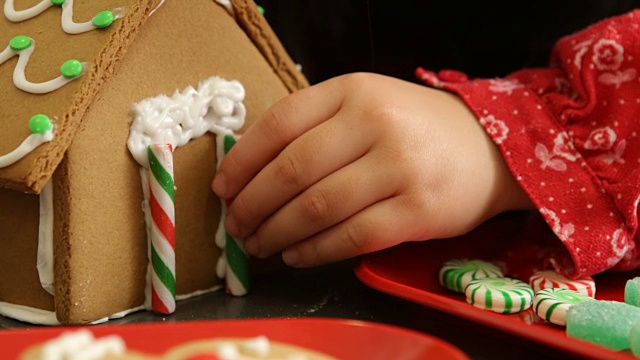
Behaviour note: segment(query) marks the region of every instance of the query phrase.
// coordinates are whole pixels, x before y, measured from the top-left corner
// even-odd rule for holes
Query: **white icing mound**
[[[175,345],[164,354],[153,359],[178,360],[214,356],[222,360],[251,360],[255,359],[274,360],[336,360],[334,357],[302,347],[278,342],[272,342],[265,336],[259,336],[252,338],[226,338],[194,340]],[[112,359],[151,359],[151,356],[128,348],[123,339],[118,335],[109,335],[98,338],[89,330],[83,329],[74,331],[68,331],[42,344],[32,346],[22,354],[21,359],[28,360],[87,360]]]
[[[180,92],[176,91],[171,97],[163,95],[143,100],[133,106],[133,112],[134,118],[127,144],[130,151],[138,163],[148,169],[147,146],[154,144],[171,144],[175,148],[185,145],[192,139],[198,138],[208,132],[219,134],[232,134],[234,130],[240,129],[244,124],[246,110],[242,102],[245,96],[245,91],[241,83],[237,81],[228,81],[218,77],[213,77],[199,83],[197,90],[190,86]]]

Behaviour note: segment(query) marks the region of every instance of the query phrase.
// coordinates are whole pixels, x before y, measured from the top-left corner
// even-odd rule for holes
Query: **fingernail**
[[[255,236],[250,236],[245,242],[245,248],[247,252],[251,255],[258,257],[260,254],[260,246],[258,240]]]
[[[214,179],[213,184],[213,190],[217,195],[221,197],[225,197],[227,190],[227,186],[226,177],[222,174],[217,174]]]
[[[296,267],[300,261],[300,254],[298,251],[294,250],[287,250],[282,253],[282,258],[284,262],[288,265],[292,267]]]

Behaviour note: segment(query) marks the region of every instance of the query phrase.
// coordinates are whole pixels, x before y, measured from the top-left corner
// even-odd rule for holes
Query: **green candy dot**
[[[81,63],[77,60],[72,59],[67,61],[62,64],[60,70],[62,75],[67,78],[73,78],[78,76],[82,73],[83,69],[83,67]]]
[[[110,11],[102,11],[96,15],[92,20],[94,25],[98,28],[105,28],[111,25],[115,19],[114,14]]]
[[[259,13],[263,15],[265,14],[265,10],[262,6],[258,5],[257,4],[258,11],[261,12]]]
[[[29,121],[29,128],[33,134],[44,134],[52,128],[52,124],[50,118],[45,115],[41,114],[37,114],[32,117]]]
[[[26,49],[30,47],[32,43],[32,41],[29,37],[21,35],[15,37],[10,40],[9,45],[12,50],[16,51],[20,51]]]
[[[66,1],[64,0],[50,0],[52,4],[59,6],[60,6]]]

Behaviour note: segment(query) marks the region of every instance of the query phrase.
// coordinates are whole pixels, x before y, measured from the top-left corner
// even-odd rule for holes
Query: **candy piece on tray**
[[[571,306],[567,311],[566,324],[566,332],[568,336],[580,339],[607,347],[614,350],[624,350],[630,348],[630,337],[631,329],[635,326],[640,325],[640,308],[622,302],[614,301],[606,301],[592,300]]]
[[[566,325],[566,311],[572,306],[592,299],[589,297],[576,291],[556,288],[548,288],[536,292],[533,305],[536,313],[539,317],[557,325]]]
[[[556,288],[572,290],[576,291],[586,296],[593,298],[595,297],[595,281],[590,277],[573,280],[569,279],[553,270],[547,270],[543,271],[540,271],[531,276],[529,282],[535,293],[543,289],[550,288]]]
[[[624,302],[630,305],[640,307],[640,277],[636,277],[627,281],[625,286],[624,295]]]
[[[632,353],[637,357],[640,357],[640,325],[636,325],[631,328],[629,339]]]
[[[529,285],[519,280],[510,278],[484,278],[482,279],[472,280],[467,286],[465,290],[466,299],[467,303],[480,308],[493,311],[499,313],[515,313],[526,310],[532,305],[533,297],[533,291]]]
[[[444,263],[441,268],[439,274],[439,280],[441,285],[450,290],[459,293],[464,293],[465,288],[470,281],[483,278],[500,278],[504,276],[502,270],[497,266],[489,262],[481,260],[458,259],[454,259]]]

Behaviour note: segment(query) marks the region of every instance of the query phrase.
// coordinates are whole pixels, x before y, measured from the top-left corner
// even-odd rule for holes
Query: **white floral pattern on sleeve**
[[[506,140],[508,135],[509,129],[505,123],[501,120],[496,119],[493,115],[489,115],[484,117],[480,118],[480,122],[485,128],[488,134],[489,134],[496,144],[499,144]]]
[[[489,80],[490,84],[489,89],[490,90],[497,93],[506,93],[510,96],[514,90],[524,88],[524,84],[523,84],[516,80],[512,79],[493,79]]]
[[[637,72],[635,68],[628,68],[622,71],[620,68],[624,60],[624,47],[614,40],[610,39],[600,39],[593,47],[593,51],[592,60],[598,70],[603,71],[603,73],[598,76],[598,81],[607,85],[615,85],[617,89],[624,83],[634,80],[636,78]]]
[[[549,209],[545,207],[539,209],[540,214],[541,214],[548,219],[554,232],[563,243],[568,242],[572,242],[573,240],[571,236],[575,233],[575,227],[573,223],[569,223],[561,224],[561,222],[555,211]]]

